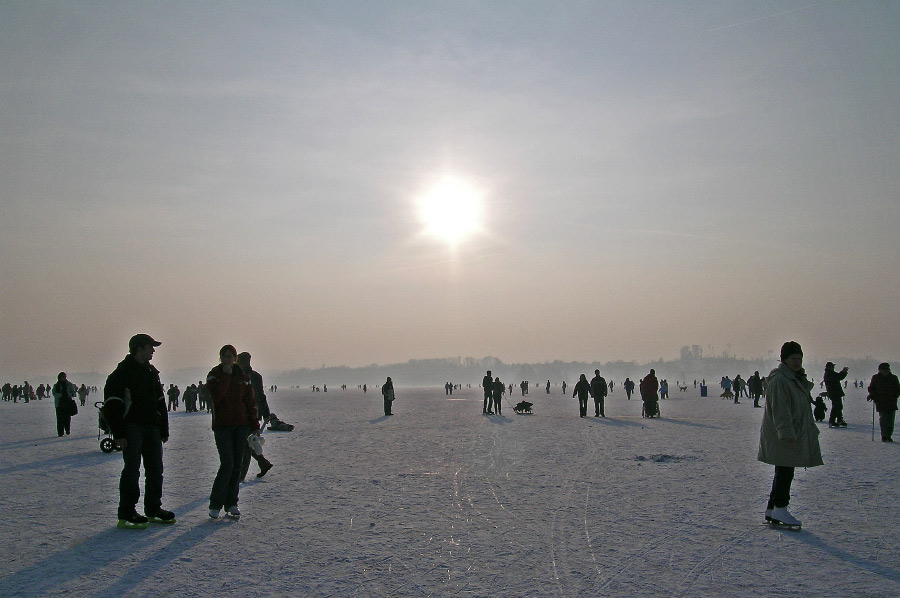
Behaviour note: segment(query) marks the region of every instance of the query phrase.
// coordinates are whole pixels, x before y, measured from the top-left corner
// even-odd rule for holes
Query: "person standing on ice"
[[[868,390],[867,400],[873,400],[879,413],[879,420],[882,438],[882,442],[893,442],[892,438],[895,422],[895,415],[898,408],[898,397],[900,397],[900,383],[897,376],[892,374],[888,363],[883,363],[878,366],[878,373],[872,377]]]
[[[488,370],[482,381],[482,385],[484,398],[483,407],[483,413],[492,414],[493,379],[492,372]]]
[[[623,386],[626,392],[627,400],[630,400],[632,394],[634,390],[635,386],[634,382],[629,379],[631,378],[626,378],[625,383],[624,381]]]
[[[755,371],[753,375],[748,380],[747,384],[749,393],[754,402],[754,407],[757,408],[761,407],[759,404],[759,400],[762,395],[762,381],[758,371]]]
[[[395,396],[393,384],[391,377],[387,377],[386,381],[382,386],[381,391],[383,396],[384,406],[384,416],[392,416],[392,404],[395,399]]]
[[[58,376],[58,382],[53,386],[52,391],[57,420],[57,428],[58,436],[69,435],[72,415],[71,404],[73,405],[77,390],[74,384],[67,380],[67,376],[65,372],[60,372]]]
[[[824,465],[818,440],[819,430],[815,424],[811,407],[812,399],[810,392],[814,385],[807,378],[802,366],[803,354],[801,346],[793,340],[782,345],[780,354],[781,364],[768,375],[765,405],[761,426],[757,460],[775,466],[775,473],[765,515],[767,521],[799,528],[801,524],[787,509],[790,501],[790,489],[796,467],[812,467]]]
[[[595,377],[590,381],[591,393],[594,399],[595,409],[595,417],[605,417],[605,409],[604,400],[607,394],[607,384],[604,378],[600,374],[599,369],[595,369]]]
[[[169,435],[168,416],[164,390],[159,377],[159,371],[149,363],[160,343],[147,334],[137,334],[129,340],[129,353],[109,376],[104,387],[103,414],[110,428],[115,442],[122,450],[124,464],[119,483],[118,527],[128,529],[146,529],[148,520],[155,523],[175,523],[175,514],[161,508],[163,473],[163,443],[167,442]],[[136,513],[136,505],[140,495],[139,477],[142,460],[144,469],[144,504],[145,516]]]
[[[576,384],[573,391],[573,397],[577,396],[579,407],[579,413],[581,418],[585,418],[587,411],[587,406],[588,396],[591,395],[591,386],[587,379],[585,374],[581,374],[579,380]]]
[[[496,377],[492,385],[492,392],[493,412],[499,415],[501,412],[501,400],[506,388],[505,384],[500,381],[499,377]]]
[[[237,361],[239,366],[245,375],[249,378],[257,411],[257,418],[263,420],[263,426],[269,421],[271,413],[266,398],[262,375],[251,368],[251,355],[247,352],[243,352],[238,355]],[[257,460],[260,470],[256,477],[262,478],[274,465],[264,457],[260,446],[259,454],[254,450],[245,450],[241,467],[241,481],[245,481],[249,468],[251,458]]]
[[[220,363],[208,373],[207,382],[212,404],[212,428],[220,463],[209,497],[209,516],[214,519],[218,518],[224,505],[227,515],[236,519],[241,515],[238,505],[241,470],[244,453],[248,449],[247,442],[250,433],[259,434],[259,423],[250,380],[236,364],[237,350],[231,345],[225,345],[219,350]]]
[[[828,396],[832,403],[832,407],[829,416],[829,427],[846,427],[847,425],[843,418],[843,405],[844,389],[840,382],[845,379],[848,373],[848,368],[844,367],[839,373],[835,371],[835,364],[830,361],[826,363],[823,382]]]

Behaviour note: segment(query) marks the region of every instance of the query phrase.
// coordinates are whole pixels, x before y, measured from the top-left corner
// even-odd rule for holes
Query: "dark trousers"
[[[578,396],[579,411],[580,417],[585,417],[587,412],[587,397]]]
[[[484,398],[483,408],[483,412],[487,412],[492,410],[493,401],[491,393],[485,393]]]
[[[879,420],[881,431],[882,440],[891,439],[894,431],[895,423],[895,417],[896,411],[889,411],[885,412],[879,412]]]
[[[71,415],[69,415],[68,407],[56,407],[57,428],[58,436],[61,436],[70,434]]]
[[[210,496],[210,509],[216,509],[238,505],[238,498],[241,469],[244,451],[249,450],[247,446],[247,439],[249,432],[249,426],[227,426],[214,429],[215,444],[220,458],[220,465],[214,481]]]
[[[385,398],[384,399],[384,414],[387,415],[391,415],[392,403],[391,399]]]
[[[832,405],[829,417],[829,424],[835,424],[843,421],[843,402],[841,397],[836,397],[831,399]]]
[[[501,393],[497,393],[493,395],[493,399],[494,413],[499,414],[501,411]]]
[[[604,397],[596,398],[595,396],[594,400],[595,408],[595,416],[600,415],[605,417],[604,408]]]
[[[145,513],[154,514],[161,506],[161,500],[163,477],[163,456],[162,443],[159,427],[152,425],[126,424],[126,448],[122,451],[124,466],[121,474],[119,487],[120,495],[118,510],[119,518],[125,518],[134,510],[140,497],[139,479],[141,462],[143,462],[145,481],[144,507]]]
[[[790,489],[794,475],[795,467],[775,466],[775,472],[769,500],[767,505],[767,509],[787,507],[790,500]]]

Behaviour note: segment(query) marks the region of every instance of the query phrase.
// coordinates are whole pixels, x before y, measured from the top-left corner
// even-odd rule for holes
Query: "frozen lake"
[[[755,460],[762,410],[689,391],[661,402],[662,419],[642,420],[639,400],[627,401],[619,386],[607,400],[606,419],[578,418],[577,401],[559,391],[533,390],[534,416],[513,415],[510,403],[519,401],[518,388],[499,416],[482,416],[480,388],[465,389],[448,398],[442,388],[404,388],[398,379],[394,417],[383,418],[379,391],[331,390],[327,393],[282,389],[268,397],[273,412],[297,428],[291,433],[266,432],[265,454],[276,466],[265,478],[241,485],[241,521],[208,520],[206,501],[218,463],[207,414],[171,413],[171,438],[166,446],[163,506],[176,512],[178,524],[133,531],[115,528],[121,454],[102,454],[98,446],[96,410],[89,404],[74,418],[71,437],[56,438],[52,402],[1,403],[0,478],[0,536],[7,556],[0,562],[0,595],[7,597],[68,596],[485,596],[851,596],[892,597],[900,595],[898,503],[900,447],[871,441],[872,412],[863,390],[849,389],[844,413],[850,427],[833,431],[820,423],[825,467],[796,471],[791,510],[805,524],[802,532],[775,530],[761,524],[773,469]]]

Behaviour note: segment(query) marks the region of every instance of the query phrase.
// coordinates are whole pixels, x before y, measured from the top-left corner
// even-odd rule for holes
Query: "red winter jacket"
[[[248,426],[251,431],[259,432],[259,424],[257,411],[250,380],[237,365],[233,366],[230,374],[224,372],[221,363],[210,371],[207,378],[207,386],[211,395],[212,407],[212,429],[229,426]]]

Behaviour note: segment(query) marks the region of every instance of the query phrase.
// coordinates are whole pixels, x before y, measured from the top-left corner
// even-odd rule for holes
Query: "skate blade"
[[[790,531],[801,531],[803,525],[789,524],[783,523],[774,519],[764,522],[761,524],[770,527],[774,529],[782,529]]]

